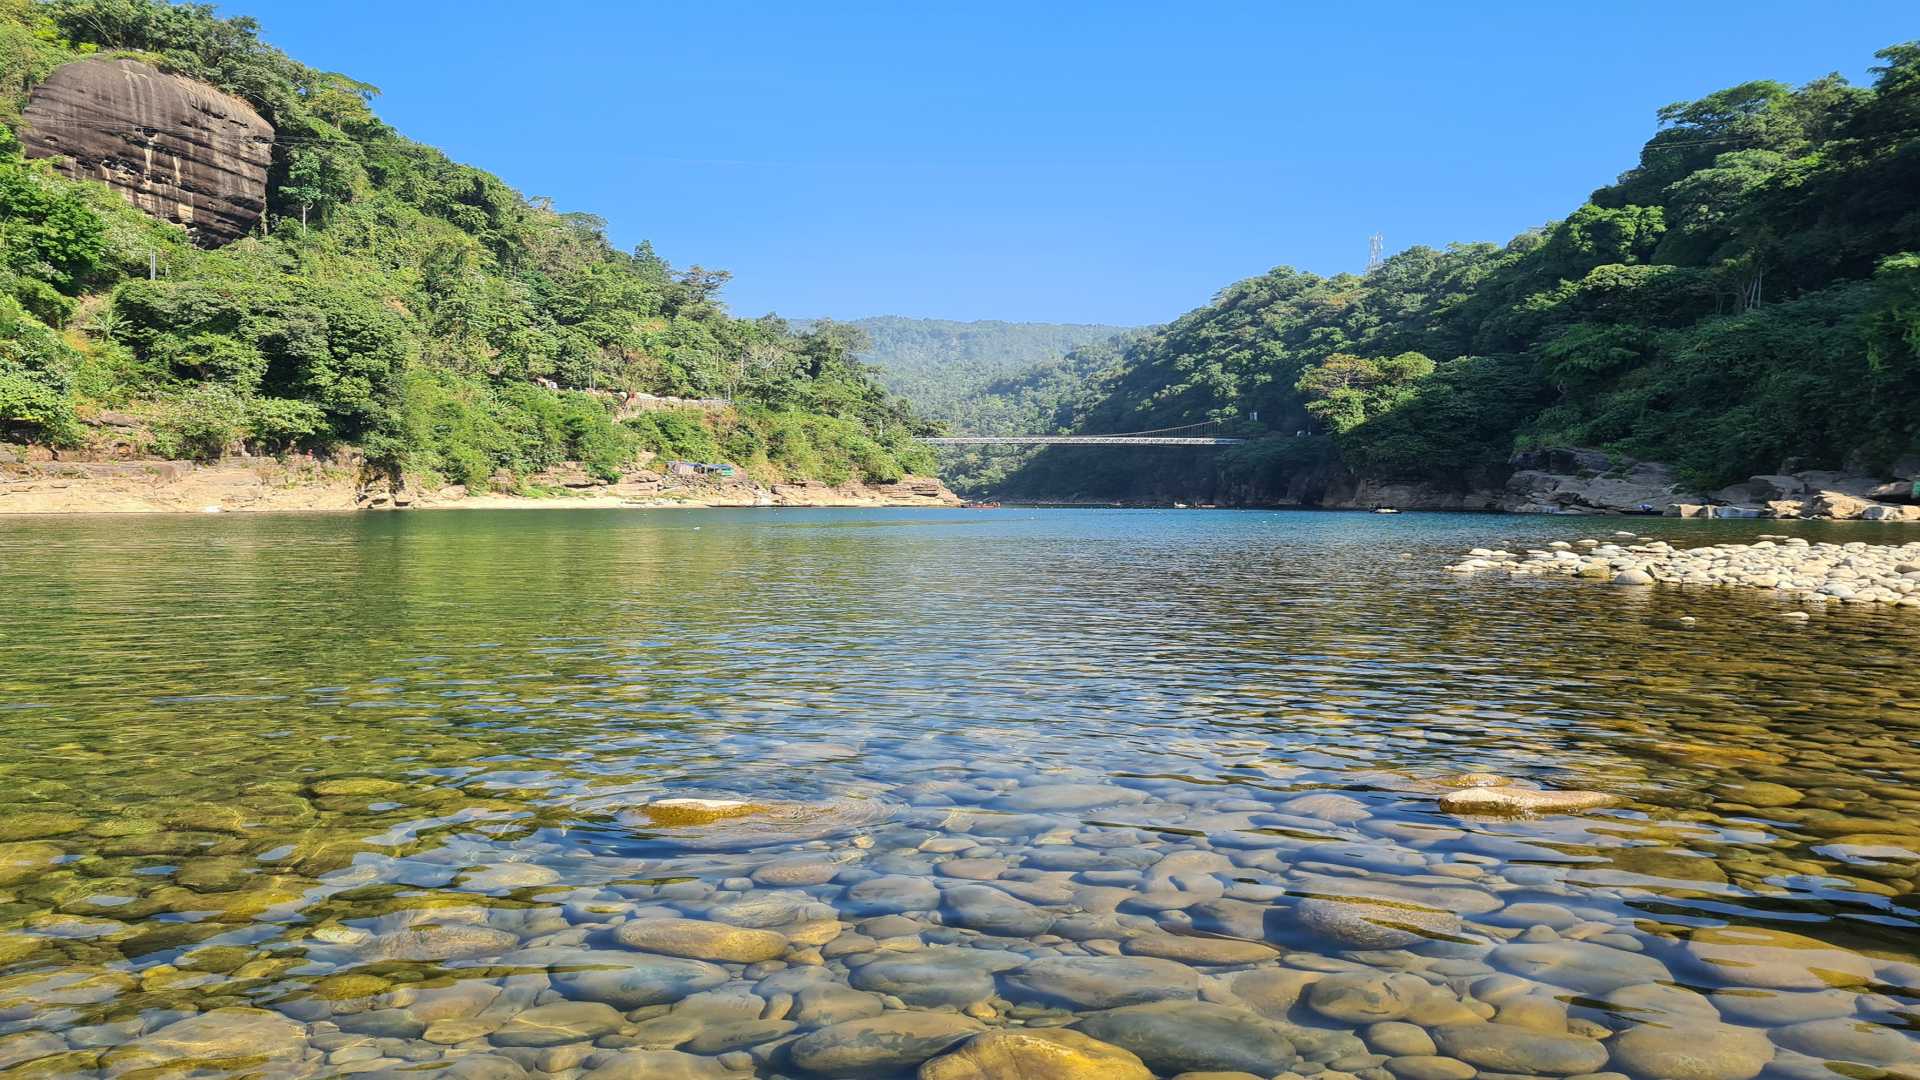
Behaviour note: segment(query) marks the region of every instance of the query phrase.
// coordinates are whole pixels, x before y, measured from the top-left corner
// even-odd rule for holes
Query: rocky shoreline
[[[164,459],[62,460],[7,451],[0,455],[0,515],[34,514],[289,512],[422,509],[521,509],[767,507],[936,507],[961,505],[961,500],[935,478],[909,476],[889,484],[801,482],[765,484],[747,477],[680,477],[638,468],[611,482],[590,475],[573,463],[526,478],[512,489],[475,493],[460,485],[429,487],[370,476],[354,461],[236,457],[209,464]]]
[[[1690,490],[1678,482],[1669,466],[1641,461],[1611,467],[1593,451],[1554,451],[1515,456],[1519,467],[1503,483],[1454,491],[1423,483],[1360,480],[1320,504],[1332,508],[1367,508],[1383,506],[1405,509],[1597,516],[1642,515],[1693,518],[1809,520],[1863,520],[1920,523],[1920,467],[1903,467],[1894,479],[1856,472],[1814,470],[1753,476],[1744,482],[1709,492]]]
[[[1678,481],[1671,467],[1656,462],[1616,461],[1600,451],[1565,449],[1520,453],[1511,462],[1516,468],[1503,487],[1501,508],[1527,512],[1590,513],[1629,513],[1650,508],[1668,516],[1695,518],[1868,520],[1920,522],[1920,461],[1897,462],[1886,476],[1854,471],[1781,468],[1777,473],[1751,476],[1745,481],[1711,491],[1691,490]]]
[[[1560,541],[1517,555],[1509,551],[1477,548],[1447,570],[1463,574],[1499,570],[1515,576],[1557,575],[1606,581],[1619,586],[1644,587],[1661,583],[1759,589],[1811,604],[1840,603],[1920,608],[1920,542],[1892,545],[1811,543],[1799,537],[1765,536],[1751,544],[1725,544],[1679,549],[1665,542],[1621,536],[1639,541],[1622,545],[1594,540]]]
[[[1335,459],[1289,473],[1279,486],[1246,485],[1219,492],[1215,501],[1238,507],[1278,507],[1493,512],[1592,516],[1649,515],[1696,518],[1866,520],[1920,523],[1920,455],[1910,455],[1877,471],[1860,464],[1848,469],[1814,469],[1790,460],[1773,472],[1710,491],[1685,484],[1675,468],[1665,463],[1631,459],[1594,448],[1564,447],[1517,452],[1499,469],[1460,477],[1452,484],[1354,475]],[[1197,493],[1191,501],[1208,501]]]

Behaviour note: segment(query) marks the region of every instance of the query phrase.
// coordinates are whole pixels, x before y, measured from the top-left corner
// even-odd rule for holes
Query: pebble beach
[[[1591,538],[1554,542],[1518,553],[1477,547],[1447,569],[1455,573],[1502,572],[1518,576],[1557,575],[1604,581],[1621,586],[1683,585],[1760,589],[1814,605],[1834,602],[1920,608],[1920,542],[1898,545],[1813,543],[1803,538],[1765,535],[1751,543],[1733,543],[1681,548],[1665,541],[1619,532],[1612,543]]]

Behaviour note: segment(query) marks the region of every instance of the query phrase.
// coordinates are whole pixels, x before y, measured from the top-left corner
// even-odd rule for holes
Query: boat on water
[[[1388,507],[1375,507],[1371,512],[1375,514],[1397,514],[1401,512],[1397,509]]]

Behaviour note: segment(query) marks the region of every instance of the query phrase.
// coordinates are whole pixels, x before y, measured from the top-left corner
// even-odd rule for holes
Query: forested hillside
[[[172,5],[159,0],[0,0],[0,438],[70,446],[83,440],[82,419],[109,407],[139,416],[155,454],[215,457],[235,447],[271,452],[359,447],[377,468],[477,486],[573,458],[612,475],[644,447],[677,455],[718,454],[768,478],[887,479],[932,465],[906,406],[875,383],[832,325],[798,336],[777,318],[735,319],[718,299],[728,275],[697,266],[676,270],[649,248],[615,250],[592,214],[562,212],[392,130],[371,110],[372,86],[307,67],[262,42],[251,19],[218,19],[210,5]],[[148,218],[102,184],[64,180],[44,161],[26,161],[16,131],[31,90],[63,63],[103,53],[129,56],[241,97],[275,127],[266,215],[248,236],[211,251],[191,246],[183,229]],[[615,393],[732,398],[734,409],[648,414],[630,425],[613,422]]]
[[[1008,481],[1006,490],[1032,495],[1111,497],[1176,489],[1259,498],[1302,469],[1341,466],[1363,476],[1421,481],[1456,489],[1494,482],[1516,449],[1577,445],[1675,465],[1687,482],[1708,486],[1780,468],[1783,462],[1877,470],[1920,447],[1920,43],[1880,51],[1872,87],[1853,87],[1836,74],[1797,88],[1760,80],[1664,108],[1637,164],[1565,217],[1506,243],[1408,249],[1368,275],[1319,276],[1285,267],[1229,286],[1211,301],[1130,347],[1104,396],[1077,423],[1082,432],[1137,430],[1210,420],[1260,440],[1211,460],[1049,451]]]

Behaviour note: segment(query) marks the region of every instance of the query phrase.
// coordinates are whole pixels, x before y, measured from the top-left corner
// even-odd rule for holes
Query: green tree
[[[104,225],[78,191],[21,162],[0,160],[0,268],[26,279],[41,282],[70,297],[91,283],[101,268],[106,253]]]
[[[1306,370],[1296,383],[1296,390],[1304,396],[1306,411],[1335,434],[1348,432],[1371,418],[1389,411],[1414,397],[1416,383],[1435,372],[1432,360],[1415,351],[1370,360],[1338,352]]]

